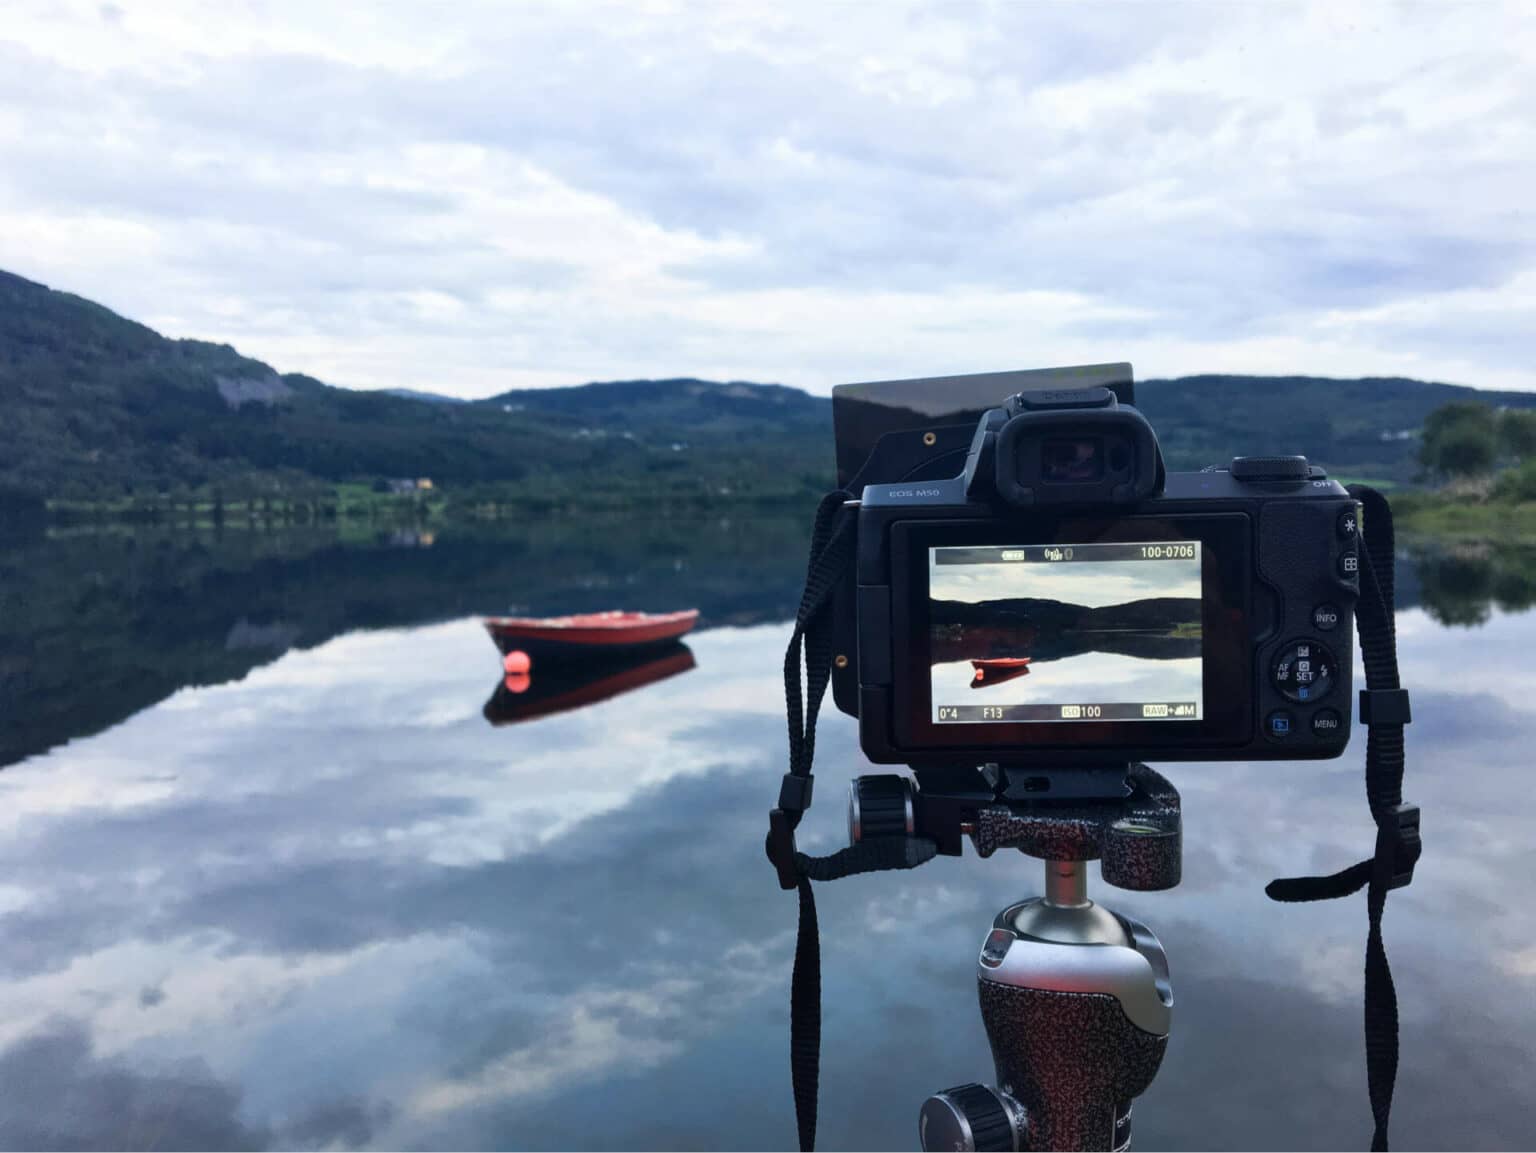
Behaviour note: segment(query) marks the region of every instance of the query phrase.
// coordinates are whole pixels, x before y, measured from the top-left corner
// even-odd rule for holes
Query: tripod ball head
[[[1129,1146],[1132,1100],[1148,1088],[1161,1064],[1171,1028],[1172,994],[1166,957],[1160,944],[1146,925],[1092,903],[1086,896],[1082,862],[1047,862],[1047,896],[1016,903],[998,915],[982,946],[977,969],[980,1006],[996,1069],[996,1086],[964,1086],[930,1097],[919,1117],[924,1150],[1123,1150]]]

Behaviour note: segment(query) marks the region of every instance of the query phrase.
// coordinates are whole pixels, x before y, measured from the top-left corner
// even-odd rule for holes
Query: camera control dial
[[[1284,647],[1275,659],[1272,671],[1272,679],[1275,687],[1287,700],[1300,704],[1319,702],[1330,693],[1337,678],[1337,667],[1331,653],[1316,641],[1298,640]]]
[[[1255,481],[1306,480],[1310,478],[1310,466],[1305,456],[1265,456],[1261,457],[1234,457],[1229,464],[1230,475],[1236,480]]]

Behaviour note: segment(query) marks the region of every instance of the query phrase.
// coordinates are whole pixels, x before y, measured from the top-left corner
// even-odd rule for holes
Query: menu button
[[[1311,726],[1314,736],[1323,739],[1333,739],[1341,734],[1343,726],[1342,718],[1336,710],[1330,709],[1321,709],[1312,717]]]

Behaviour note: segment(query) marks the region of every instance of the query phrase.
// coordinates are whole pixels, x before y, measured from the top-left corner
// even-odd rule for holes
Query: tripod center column
[[[1045,881],[1044,904],[1060,908],[1085,908],[1091,904],[1087,895],[1087,861],[1047,860],[1045,864]]]

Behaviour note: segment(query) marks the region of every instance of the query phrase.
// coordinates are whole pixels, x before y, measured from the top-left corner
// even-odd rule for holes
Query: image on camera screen
[[[929,582],[931,699],[934,723],[1199,721],[1203,707],[1201,542],[1177,541],[929,548]]]

